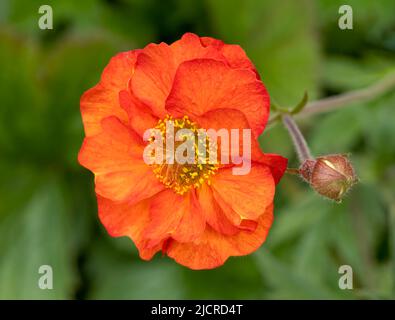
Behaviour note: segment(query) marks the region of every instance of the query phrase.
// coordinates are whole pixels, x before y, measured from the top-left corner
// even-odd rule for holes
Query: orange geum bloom
[[[287,160],[281,156],[261,153],[256,139],[264,130],[269,114],[269,96],[255,68],[242,49],[236,45],[228,45],[218,40],[187,33],[179,40],[169,45],[164,43],[147,45],[144,49],[124,52],[113,57],[103,72],[99,84],[85,92],[81,99],[81,110],[86,136],[79,154],[79,162],[94,173],[100,220],[112,236],[128,236],[133,240],[142,259],[149,260],[159,251],[191,269],[208,269],[220,266],[231,256],[246,255],[256,250],[265,240],[273,220],[273,199],[276,185],[286,169]],[[251,129],[251,169],[246,175],[234,175],[232,169],[240,164],[207,163],[187,164],[172,163],[148,164],[143,159],[144,148],[153,141],[142,139],[147,129],[156,128],[165,134],[163,123],[170,120],[174,122],[174,129],[189,128],[194,131],[200,129]],[[223,148],[218,148],[219,159]],[[238,142],[243,148],[244,139]]]

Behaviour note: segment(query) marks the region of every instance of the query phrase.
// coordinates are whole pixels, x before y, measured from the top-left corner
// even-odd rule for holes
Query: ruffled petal
[[[252,70],[256,75],[259,79],[259,75],[255,67],[250,60],[243,49],[238,45],[229,44],[225,44],[223,41],[209,37],[201,37],[200,39],[202,44],[206,47],[213,47],[217,49],[224,56],[228,63],[232,68],[243,68]]]
[[[253,160],[265,165],[269,167],[273,176],[276,185],[277,184],[278,184],[287,169],[288,159],[276,154],[264,153],[262,153],[259,148],[259,151],[253,151]],[[256,144],[255,150],[259,147],[257,143]]]
[[[102,132],[94,136],[85,138],[78,157],[80,164],[92,171],[95,175],[96,193],[106,198],[116,201],[122,201],[127,200],[132,203],[136,203],[141,200],[149,197],[161,191],[164,187],[153,174],[152,170],[143,160],[143,151],[144,147],[139,136],[127,127],[116,117],[110,117],[102,120]]]
[[[220,51],[216,47],[212,46],[203,46],[201,42],[199,37],[195,34],[191,33],[185,33],[180,40],[178,40],[171,44],[170,46],[172,50],[177,67],[184,61],[192,60],[200,58],[214,59],[215,60],[226,62],[225,58]]]
[[[80,107],[86,136],[91,136],[101,132],[101,120],[109,116],[116,116],[122,121],[127,122],[127,114],[120,106],[118,96],[120,91],[127,88],[129,80],[133,74],[137,56],[139,51],[135,50],[121,53],[112,58],[104,70],[102,74],[100,82],[94,87],[86,91],[82,96],[80,100]]]
[[[212,179],[212,185],[214,197],[227,215],[235,225],[240,225],[243,220],[257,220],[267,206],[273,202],[275,187],[273,177],[268,167],[257,164],[253,164],[248,174],[244,175],[234,175],[231,168],[226,168],[220,169],[216,175]],[[229,212],[230,208],[233,212]]]
[[[244,152],[244,147],[248,148],[248,146],[244,146],[243,135],[242,129],[249,129],[249,125],[245,116],[239,110],[229,109],[220,109],[216,110],[210,111],[195,119],[201,127],[214,129],[218,132],[219,130],[224,129],[228,130],[229,136],[231,136],[230,131],[232,129],[239,129],[239,146],[236,150],[232,151],[231,144],[228,145],[228,149],[224,148],[221,148],[221,139],[218,139],[219,160],[221,155],[231,163],[230,155],[239,156],[243,156],[243,152],[247,156],[248,152],[247,148]],[[258,162],[267,166],[270,168],[276,184],[280,181],[287,167],[288,159],[276,154],[264,153],[260,148],[257,139],[251,139],[250,159],[254,162]]]
[[[117,203],[105,198],[97,196],[98,204],[99,217],[109,234],[114,237],[126,236],[130,237],[135,244],[139,252],[140,257],[145,260],[150,260],[163,246],[163,241],[158,243],[156,246],[148,246],[147,240],[143,237],[143,233],[150,220],[149,213],[150,199],[144,200],[136,204],[132,204],[128,202]]]
[[[166,103],[166,108],[174,117],[181,117],[185,115],[195,118],[201,116],[210,111],[218,109],[233,109],[241,111],[245,116],[253,133],[253,136],[258,137],[265,127],[269,114],[269,96],[262,82],[256,79],[255,75],[252,71],[245,69],[233,69],[222,62],[210,59],[197,59],[182,63],[177,70],[172,89]]]
[[[217,109],[215,110],[209,111],[201,116],[194,119],[202,128],[215,130],[217,134],[217,138],[211,136],[211,141],[217,143],[218,151],[217,159],[223,164],[231,164],[235,160],[239,160],[242,158],[252,159],[252,153],[258,150],[253,150],[256,143],[255,138],[253,138],[252,133],[245,115],[241,111],[233,109]],[[244,130],[250,130],[250,135],[246,138],[250,145],[244,146]],[[238,134],[238,145],[234,143],[232,145],[232,130]],[[222,133],[226,133],[227,138],[223,140]],[[248,139],[249,136],[252,138]]]
[[[239,232],[241,230],[234,225],[233,225],[219,205],[214,198],[212,189],[206,184],[204,184],[197,190],[200,206],[203,214],[207,223],[216,231],[223,234],[228,235],[233,235]]]
[[[190,243],[182,243],[175,241],[170,241],[167,246],[166,251],[167,255],[175,260],[179,263],[192,269],[198,270],[215,268],[222,265],[231,256],[237,256],[246,255],[251,253],[259,248],[265,240],[273,220],[273,206],[271,203],[264,211],[259,218],[255,231],[241,231],[235,235],[226,236],[213,230],[208,226],[199,239]]]
[[[170,46],[164,43],[158,44],[150,44],[144,48],[141,54],[139,54],[137,61],[134,75],[131,81],[131,88],[133,92],[140,101],[149,106],[157,117],[162,118],[165,116],[164,104],[172,85],[174,75],[176,68],[174,57]]]
[[[155,245],[161,241],[170,237],[181,242],[188,242],[192,241],[201,235],[205,227],[205,221],[200,209],[199,204],[195,197],[194,192],[191,192],[185,195],[179,195],[169,188],[154,197],[152,201],[150,211],[151,221],[145,233],[145,237],[151,239],[150,244]]]
[[[141,54],[138,56],[134,75],[131,84],[132,91],[140,101],[149,106],[157,117],[163,118],[166,113],[165,106],[165,102],[171,89],[176,71],[178,67],[182,62],[198,58],[208,58],[226,61],[221,53],[213,47],[207,48],[202,45],[198,36],[187,32],[181,39],[170,45],[165,43],[155,44],[150,44],[143,49]]]
[[[152,114],[151,109],[149,108],[140,101],[128,90],[122,90],[119,94],[119,102],[121,106],[126,112],[128,115],[129,120],[129,124],[135,132],[136,131],[142,138],[146,129],[154,128],[158,122],[158,118]]]

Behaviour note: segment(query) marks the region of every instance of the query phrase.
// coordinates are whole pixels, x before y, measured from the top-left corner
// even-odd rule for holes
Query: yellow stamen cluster
[[[173,189],[176,193],[181,195],[186,193],[193,187],[198,188],[205,182],[210,183],[210,177],[215,174],[218,168],[217,164],[210,163],[209,158],[209,149],[211,145],[208,137],[205,137],[206,141],[203,141],[206,151],[205,153],[199,152],[199,139],[201,139],[198,135],[199,128],[196,123],[191,121],[186,115],[182,118],[174,119],[168,115],[163,119],[159,120],[155,129],[159,129],[163,139],[164,159],[166,159],[166,137],[167,123],[172,122],[174,129],[174,136],[176,136],[178,129],[189,129],[194,135],[194,163],[190,163],[180,164],[175,161],[169,164],[167,160],[160,164],[152,164],[155,176],[168,188]],[[189,137],[184,137],[184,141],[174,141],[174,137],[172,137],[174,142],[174,150]]]

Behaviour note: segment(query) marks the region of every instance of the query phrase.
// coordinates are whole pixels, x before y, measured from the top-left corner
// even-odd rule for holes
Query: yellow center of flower
[[[205,182],[210,183],[210,177],[214,175],[219,165],[209,159],[211,143],[207,135],[202,136],[200,128],[186,116],[182,118],[174,119],[168,115],[163,119],[159,120],[155,128],[160,134],[162,138],[163,148],[163,162],[152,164],[154,175],[168,188],[173,189],[176,193],[181,195],[187,192],[192,188],[198,188]],[[185,143],[188,138],[191,152],[188,163],[180,163],[175,155],[178,147]],[[182,133],[186,131],[191,134],[183,136]],[[178,132],[182,129],[188,129],[181,132]],[[174,160],[169,162],[169,157]],[[153,137],[149,141],[154,142]],[[178,140],[173,138],[178,136]]]

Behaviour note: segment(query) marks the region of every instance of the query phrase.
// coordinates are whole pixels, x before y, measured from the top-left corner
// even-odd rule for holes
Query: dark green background
[[[313,99],[367,86],[395,69],[395,1],[346,0],[354,8],[354,30],[341,31],[337,26],[339,6],[345,1],[245,0],[176,0],[164,1],[142,0],[60,0],[52,1],[30,0],[1,0],[0,6],[0,298],[68,299],[161,298],[330,298],[394,298],[395,202],[395,90],[369,103],[359,103],[332,113],[311,117],[300,122],[315,155],[349,151],[361,181],[338,206],[318,196],[296,177],[285,177],[280,184],[276,196],[275,222],[264,246],[251,256],[229,259],[223,267],[209,271],[191,271],[158,254],[151,262],[141,262],[131,241],[125,238],[111,239],[98,221],[93,190],[93,176],[78,165],[76,157],[83,138],[83,131],[79,109],[79,98],[84,91],[98,82],[102,70],[112,56],[121,51],[143,47],[150,42],[175,41],[185,32],[190,31],[241,45],[256,65],[273,98],[282,105],[292,105],[298,102],[306,89]],[[290,140],[283,128],[279,124],[260,138],[265,152],[275,152],[290,158],[291,167],[297,164]],[[52,265],[54,273],[54,290],[40,290],[37,285],[39,267],[42,263]],[[338,267],[345,264],[352,265],[354,272],[354,290],[343,291],[338,288]],[[38,29],[38,7],[43,4],[51,4],[54,14],[54,30]]]

